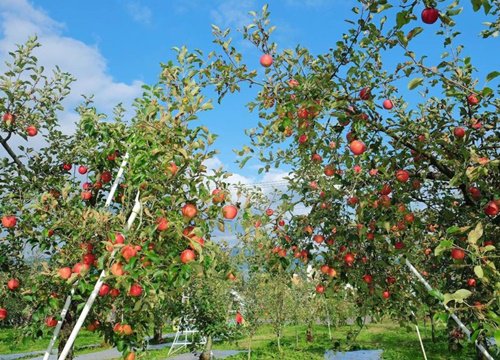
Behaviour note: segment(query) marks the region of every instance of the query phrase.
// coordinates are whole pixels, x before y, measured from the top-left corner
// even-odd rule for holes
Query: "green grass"
[[[282,353],[278,351],[276,339],[270,326],[264,326],[259,329],[252,340],[252,359],[264,360],[273,359],[299,360],[304,359],[316,360],[323,359],[325,351],[337,347],[343,350],[374,349],[383,349],[383,360],[423,359],[415,327],[405,328],[397,324],[388,321],[378,324],[369,324],[360,332],[354,342],[346,342],[347,333],[358,330],[356,326],[343,326],[332,330],[332,340],[329,339],[327,327],[319,325],[314,327],[314,341],[310,343],[306,342],[305,336],[306,326],[288,326],[284,329],[284,333],[281,341]],[[430,328],[421,325],[420,328],[428,358],[434,360],[461,360],[474,359],[475,352],[472,345],[466,345],[462,352],[452,354],[448,352],[444,328],[439,328],[437,342],[433,344],[431,340]],[[15,342],[22,337],[20,331],[0,329],[0,354],[45,350],[50,338]],[[103,341],[95,334],[83,330],[78,337],[76,344],[78,353],[98,351],[104,349]],[[245,337],[235,341],[215,343],[214,349],[248,350],[250,339]],[[168,348],[156,351],[151,351],[143,355],[140,359],[158,360],[167,358]],[[228,358],[232,360],[241,360],[246,359],[248,354],[244,353]],[[102,344],[99,348],[88,349],[83,346],[92,344]]]
[[[42,350],[46,350],[47,347],[50,341],[50,336],[46,336],[38,339],[24,338],[22,336],[22,331],[18,329],[0,329],[0,354],[8,354],[30,352]],[[95,348],[88,348],[89,345],[100,344],[99,349],[103,349],[104,345],[103,340],[96,334],[82,329],[75,342],[75,347],[78,353],[86,353],[95,351]]]

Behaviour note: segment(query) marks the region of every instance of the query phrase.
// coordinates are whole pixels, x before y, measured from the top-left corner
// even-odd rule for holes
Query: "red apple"
[[[469,278],[467,281],[467,285],[470,287],[475,287],[477,283],[476,281],[477,280],[473,278]]]
[[[451,252],[451,257],[455,260],[462,260],[465,258],[465,254],[464,250],[456,248],[453,248]]]
[[[274,210],[273,210],[269,208],[269,209],[266,210],[266,215],[268,216],[272,216],[274,214]]]
[[[74,265],[72,270],[73,272],[74,273],[79,274],[87,272],[89,269],[89,265],[85,264],[86,263],[79,262]]]
[[[15,227],[17,223],[17,219],[15,216],[11,215],[7,215],[2,217],[2,225],[6,228],[13,228]]]
[[[90,191],[82,191],[81,195],[81,199],[85,201],[90,201],[88,200],[92,199],[92,192]]]
[[[156,220],[157,226],[157,231],[164,231],[168,229],[169,225],[169,223],[167,219],[163,217],[161,217]]]
[[[272,56],[268,54],[265,54],[261,56],[260,60],[260,64],[264,67],[269,67],[273,64],[273,60]]]
[[[390,292],[387,290],[385,290],[382,294],[383,298],[388,299],[390,298]]]
[[[123,235],[124,234],[119,233],[115,233],[115,244],[124,244],[125,238]]]
[[[462,127],[455,127],[453,131],[455,137],[459,139],[462,139],[465,135],[465,129]]]
[[[292,88],[296,87],[300,84],[299,83],[296,79],[291,79],[288,81],[288,85]]]
[[[235,218],[236,217],[238,212],[238,208],[236,206],[232,205],[227,205],[222,208],[222,212],[225,219],[231,220]]]
[[[112,290],[111,288],[110,295],[111,297],[115,298],[119,296],[120,294],[120,290],[115,288],[113,288]]]
[[[81,165],[80,167],[79,165],[78,172],[83,175],[87,173],[88,172],[88,168],[85,166]]]
[[[107,295],[111,290],[111,288],[108,284],[104,283],[101,287],[98,293],[98,295],[102,297]]]
[[[197,209],[195,205],[190,203],[186,203],[182,208],[182,215],[187,218],[190,219],[194,218],[197,214]]]
[[[354,155],[359,155],[363,154],[366,150],[366,146],[363,142],[358,140],[354,140],[349,144],[350,149]]]
[[[489,201],[484,208],[484,213],[489,216],[492,217],[496,216],[498,214],[499,210],[499,208],[498,204],[494,201]]]
[[[58,322],[54,317],[50,316],[45,319],[45,323],[47,327],[54,327],[56,326]]]
[[[364,274],[362,278],[365,283],[370,284],[372,282],[373,278],[370,274]]]
[[[194,260],[195,258],[195,254],[193,250],[187,249],[181,253],[180,258],[181,262],[185,264],[190,262]]]
[[[390,184],[386,183],[386,185],[385,183],[380,191],[380,194],[383,195],[388,195],[392,192],[392,188],[391,188]]]
[[[421,18],[424,23],[428,24],[432,24],[436,22],[439,17],[439,12],[437,9],[433,8],[426,8],[422,11],[421,16]]]
[[[37,135],[38,133],[38,131],[36,127],[32,125],[26,128],[26,132],[28,136],[33,137]]]
[[[316,292],[320,294],[323,294],[325,290],[325,288],[322,284],[318,284],[316,287]]]
[[[166,169],[167,173],[171,175],[172,176],[176,175],[177,171],[178,173],[178,168],[176,164],[174,162],[170,162],[167,166]]]
[[[7,124],[5,125],[10,126],[14,124],[15,122],[15,115],[14,115],[11,113],[8,112],[3,115],[3,121]]]
[[[324,237],[323,235],[317,234],[318,235],[314,235],[313,240],[314,241],[319,244],[323,243],[325,238]]]
[[[12,291],[15,291],[19,286],[20,284],[18,279],[13,278],[9,280],[8,279],[7,285],[8,289]]]
[[[344,257],[344,259],[345,263],[349,266],[353,264],[355,260],[354,255],[351,253],[347,253]]]
[[[91,332],[93,332],[99,328],[100,324],[98,320],[94,320],[94,321],[90,323],[87,327],[87,330]]]
[[[129,295],[133,297],[137,297],[141,296],[142,292],[143,292],[143,288],[139,284],[135,283],[136,284],[132,284],[129,290]]]
[[[468,189],[469,193],[474,200],[479,200],[481,197],[481,190],[476,187],[471,187]]]
[[[214,189],[212,192],[212,199],[213,203],[217,204],[223,202],[225,198],[225,195],[223,191],[219,189]]]
[[[109,183],[111,181],[112,177],[112,175],[110,171],[103,171],[100,178],[103,183]]]
[[[62,169],[65,171],[69,172],[72,168],[72,164],[66,163],[65,162],[62,166]]]
[[[409,179],[409,172],[405,170],[399,169],[401,170],[397,170],[396,175],[396,179],[400,182],[407,182]]]
[[[468,96],[467,99],[469,105],[474,106],[478,104],[479,102],[479,100],[475,94],[472,94]]]
[[[115,262],[111,267],[111,273],[116,276],[123,276],[125,273],[123,269],[123,265],[119,262]]]
[[[392,276],[389,276],[386,278],[386,282],[389,284],[394,284],[396,282],[396,278]]]
[[[95,255],[91,253],[86,253],[82,258],[82,262],[86,265],[91,266],[95,263],[96,259]]]
[[[316,163],[320,163],[322,161],[322,157],[319,154],[315,153],[314,153],[311,158],[311,161]]]
[[[369,100],[371,97],[371,89],[368,87],[366,87],[362,89],[361,90],[359,93],[359,97],[363,100]]]
[[[123,247],[121,251],[122,256],[124,257],[127,262],[129,262],[131,258],[135,257],[137,255],[137,251],[135,247],[131,245],[127,245]]]
[[[8,317],[8,313],[6,309],[4,308],[0,308],[0,320],[3,320],[7,318]]]
[[[384,99],[383,105],[384,109],[389,110],[393,108],[393,103],[390,99],[386,99],[385,101]]]
[[[308,140],[308,136],[305,134],[303,134],[299,136],[298,140],[299,144],[303,144],[307,142]]]
[[[63,267],[58,270],[58,275],[64,280],[66,280],[70,278],[72,273],[72,271],[70,267]]]
[[[333,176],[335,174],[335,170],[334,169],[331,165],[326,165],[328,166],[325,166],[324,170],[324,174],[329,177]]]

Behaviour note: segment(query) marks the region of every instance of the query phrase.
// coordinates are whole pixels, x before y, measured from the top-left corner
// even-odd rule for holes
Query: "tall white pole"
[[[48,360],[56,341],[58,337],[67,313],[72,301],[72,296],[74,295],[76,284],[77,286],[78,282],[76,282],[73,287],[70,295],[66,298],[66,302],[60,315],[61,319],[59,320],[54,332],[53,336],[50,342],[48,347],[45,352],[43,360]],[[124,171],[129,157],[128,151],[124,156],[116,177],[108,195],[105,205],[105,208],[110,206],[111,203]]]
[[[106,272],[107,271],[103,270],[100,275],[91,294],[86,303],[71,333],[58,359],[59,360],[65,360],[72,347],[75,340],[89,312],[94,302],[103,283],[106,276]],[[141,204],[139,200],[139,191],[136,196],[135,203],[134,207],[130,216],[127,223],[126,230],[130,230],[131,227],[141,209]],[[115,251],[111,255],[111,259],[114,259]]]
[[[430,284],[426,281],[418,271],[411,263],[407,258],[405,262],[407,266],[410,270],[419,280],[425,287],[428,291],[432,291],[433,289]],[[442,304],[449,313],[452,318],[458,325],[461,329],[467,336],[470,340],[471,335],[470,331],[460,319],[452,311],[446,304]],[[488,360],[495,360],[482,345],[475,339],[475,345]]]

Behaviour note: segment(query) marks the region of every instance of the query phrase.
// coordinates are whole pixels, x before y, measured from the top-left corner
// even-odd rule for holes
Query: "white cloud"
[[[30,36],[37,35],[42,46],[34,51],[39,60],[39,64],[44,66],[47,74],[57,65],[64,71],[73,75],[78,80],[71,85],[72,91],[63,104],[66,110],[61,116],[61,127],[68,133],[74,129],[73,123],[76,117],[72,111],[82,101],[81,94],[88,95],[94,94],[95,104],[99,111],[111,114],[112,109],[117,103],[122,102],[126,108],[130,108],[133,99],[140,95],[142,83],[134,80],[131,84],[115,81],[108,72],[106,60],[96,46],[87,44],[77,39],[65,36],[63,32],[65,25],[56,21],[48,16],[43,10],[36,8],[26,0],[1,0],[0,5],[0,58],[8,59],[8,52],[14,50],[17,44],[23,44]],[[0,71],[5,69],[3,62],[0,66]]]
[[[247,13],[253,10],[257,10],[256,2],[252,0],[225,0],[219,4],[217,7],[209,12],[216,25],[223,27],[241,28],[245,25],[249,24],[251,20],[251,16]]]
[[[126,7],[127,11],[132,18],[135,22],[147,25],[151,23],[152,17],[152,12],[150,8],[146,6],[141,4],[137,1],[130,1],[126,3]]]

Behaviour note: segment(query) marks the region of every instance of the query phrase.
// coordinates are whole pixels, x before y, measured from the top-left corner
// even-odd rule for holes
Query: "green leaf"
[[[418,86],[422,84],[424,79],[422,78],[413,78],[408,84],[408,89],[411,90],[415,89]]]
[[[474,272],[479,279],[482,279],[484,277],[484,273],[482,267],[480,265],[476,265],[474,268]]]
[[[500,72],[498,71],[492,71],[494,72],[490,72],[486,77],[486,82],[488,82],[494,79],[499,76],[500,76]]]
[[[496,329],[498,330],[495,330],[494,334],[495,342],[497,345],[500,344],[500,329]]]
[[[449,227],[446,231],[446,233],[450,235],[454,234],[459,233],[461,232],[460,228],[457,226],[453,226]]]
[[[443,303],[446,305],[449,301],[454,301],[458,303],[463,303],[463,301],[467,298],[472,295],[472,292],[468,290],[464,289],[460,289],[455,292],[456,293],[451,294],[447,293],[448,294],[444,294],[444,299]]]
[[[474,230],[470,231],[468,235],[468,242],[475,245],[477,242],[477,240],[481,238],[483,234],[483,227],[481,222],[479,222]]]
[[[443,301],[444,299],[444,295],[438,290],[434,289],[430,291],[429,290],[429,294],[440,301]]]
[[[438,256],[443,252],[453,247],[453,242],[450,240],[442,240],[439,245],[436,247],[434,252],[436,256]]]

